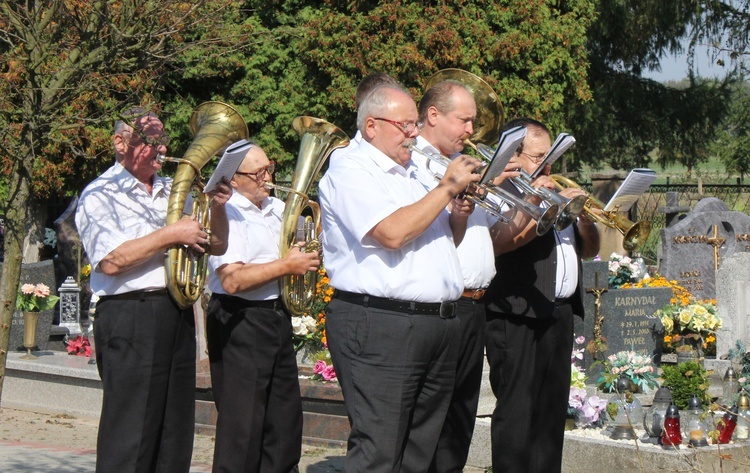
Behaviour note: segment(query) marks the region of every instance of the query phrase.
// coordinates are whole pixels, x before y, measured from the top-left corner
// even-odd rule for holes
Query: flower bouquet
[[[585,382],[587,378],[584,369],[578,366],[577,361],[583,359],[584,348],[581,347],[586,339],[582,336],[574,339],[575,344],[571,356],[571,378],[568,407],[568,415],[575,419],[576,426],[581,428],[593,425],[598,425],[600,421],[600,413],[605,409],[606,401],[601,399],[595,395],[589,397],[585,387]]]
[[[52,309],[59,299],[59,296],[51,295],[49,287],[41,283],[35,285],[26,283],[22,285],[17,296],[16,307],[20,312],[39,312]]]
[[[607,357],[603,362],[605,369],[601,374],[597,382],[600,388],[606,392],[614,392],[616,383],[618,378],[625,376],[629,379],[634,386],[633,391],[635,392],[639,387],[643,392],[648,393],[650,389],[656,389],[658,386],[657,377],[652,362],[652,357],[644,353],[639,353],[635,351],[621,351]]]
[[[318,271],[318,281],[316,287],[316,292],[313,304],[309,314],[305,314],[299,317],[292,317],[292,321],[294,345],[295,351],[299,351],[302,347],[306,345],[313,351],[324,349],[327,347],[327,342],[325,328],[325,309],[332,297],[334,289],[329,284],[329,279],[326,274],[325,270],[322,266]]]
[[[648,276],[648,274],[644,264],[642,258],[638,258],[632,259],[627,256],[623,256],[613,252],[608,262],[609,275],[608,282],[610,287],[614,289],[619,288],[624,284],[629,283],[635,283]]]
[[[699,358],[704,350],[711,351],[715,349],[716,330],[721,327],[721,321],[716,315],[715,300],[707,300],[705,301],[692,301],[686,304],[672,303],[657,311],[654,315],[660,319],[664,328],[664,339],[666,351],[674,350],[679,353],[683,351],[691,352],[696,351]]]
[[[312,379],[318,381],[328,381],[337,382],[337,377],[333,365],[328,363],[323,360],[317,360],[313,368],[313,374]]]

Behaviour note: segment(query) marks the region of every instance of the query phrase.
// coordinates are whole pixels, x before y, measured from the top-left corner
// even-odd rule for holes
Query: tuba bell
[[[247,139],[249,135],[245,121],[233,107],[220,102],[205,102],[194,109],[189,123],[194,139],[182,158],[158,156],[159,162],[169,161],[178,163],[168,202],[167,225],[178,221],[182,216],[188,193],[193,197],[192,216],[202,224],[208,236],[209,241],[205,246],[207,251],[210,245],[210,197],[202,192],[204,186],[201,176],[201,169],[215,155],[221,154],[227,146],[240,139]],[[176,245],[168,249],[165,257],[166,286],[175,303],[183,309],[190,307],[200,298],[206,281],[208,252],[197,254],[184,245]]]
[[[583,211],[590,220],[601,223],[606,226],[617,230],[623,237],[623,248],[628,251],[634,251],[641,247],[645,242],[649,235],[651,230],[651,223],[646,221],[633,222],[628,219],[616,211],[604,211],[604,204],[593,196],[589,195],[584,205]],[[557,174],[550,176],[559,190],[572,187],[579,188],[581,187],[569,178]]]
[[[300,136],[301,142],[292,182],[289,188],[268,184],[268,187],[288,192],[281,223],[280,250],[280,257],[284,257],[298,242],[298,223],[303,211],[309,207],[313,215],[305,217],[302,238],[305,242],[304,252],[320,251],[322,247],[318,237],[321,230],[321,213],[317,203],[310,201],[308,194],[311,186],[327,158],[334,149],[345,146],[350,142],[345,132],[334,125],[322,119],[306,116],[300,116],[293,119],[292,126]],[[295,316],[299,316],[309,311],[313,305],[318,277],[317,271],[309,271],[304,275],[288,275],[281,278],[280,283],[281,300],[288,312]]]

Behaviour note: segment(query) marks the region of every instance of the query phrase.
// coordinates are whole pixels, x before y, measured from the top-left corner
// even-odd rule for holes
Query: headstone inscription
[[[52,294],[56,294],[57,286],[55,282],[54,266],[52,260],[46,260],[41,262],[22,265],[21,270],[20,282],[19,286],[26,283],[33,284],[43,283],[49,287]],[[56,308],[48,310],[40,312],[37,328],[36,343],[39,350],[46,350],[54,315]],[[21,311],[16,310],[13,315],[11,327],[10,331],[9,350],[27,351],[23,346],[24,321]]]
[[[575,334],[586,336],[586,344],[596,339],[596,333],[600,335],[606,346],[606,351],[597,354],[588,349],[584,353],[583,367],[587,370],[590,383],[594,383],[602,369],[601,365],[592,366],[593,363],[619,351],[636,351],[653,356],[656,363],[660,361],[663,336],[663,327],[660,320],[652,315],[659,309],[668,304],[672,294],[671,288],[605,289],[608,278],[608,262],[583,262],[583,282],[586,295],[584,300],[586,316],[582,321],[577,317],[575,321]],[[597,324],[597,312],[600,316]]]
[[[742,212],[730,211],[724,202],[715,198],[703,198],[684,219],[661,231],[662,249],[660,258],[659,273],[671,280],[675,280],[698,299],[716,299],[716,270],[725,259],[735,254],[750,251],[750,217]]]

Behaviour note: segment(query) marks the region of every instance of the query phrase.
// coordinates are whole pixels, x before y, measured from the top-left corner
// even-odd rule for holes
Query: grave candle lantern
[[[656,392],[651,407],[646,410],[643,419],[644,428],[650,437],[657,438],[661,436],[662,427],[667,408],[672,402],[672,398],[671,391],[665,387],[660,387]]]

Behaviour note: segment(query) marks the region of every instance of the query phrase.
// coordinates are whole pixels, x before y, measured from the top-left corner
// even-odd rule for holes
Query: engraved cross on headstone
[[[717,270],[719,266],[720,253],[719,253],[721,246],[725,243],[726,239],[718,236],[718,225],[713,225],[712,228],[713,235],[705,240],[707,243],[712,245],[714,250],[714,269]]]

